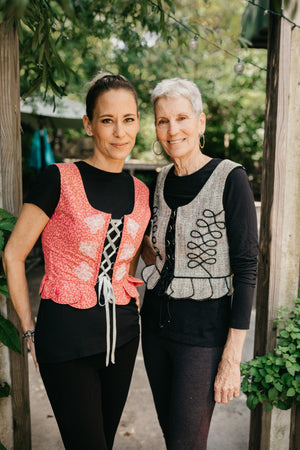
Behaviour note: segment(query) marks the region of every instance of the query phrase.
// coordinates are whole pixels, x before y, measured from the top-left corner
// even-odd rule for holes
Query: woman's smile
[[[184,137],[183,139],[171,140],[168,141],[169,144],[173,145],[182,143],[185,139]]]

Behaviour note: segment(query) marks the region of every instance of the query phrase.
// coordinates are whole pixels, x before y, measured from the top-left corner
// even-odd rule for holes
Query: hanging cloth
[[[48,140],[47,129],[42,129],[40,130],[35,130],[31,146],[29,161],[29,166],[39,171],[52,164],[56,162],[55,161],[50,144]]]

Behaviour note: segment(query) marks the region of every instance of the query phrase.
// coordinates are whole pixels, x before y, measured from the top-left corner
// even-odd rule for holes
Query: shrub
[[[284,410],[291,408],[293,402],[300,406],[300,298],[295,300],[295,305],[292,309],[282,307],[278,309],[277,314],[278,318],[274,320],[275,328],[278,332],[276,349],[266,355],[259,356],[245,363],[241,363],[241,373],[243,377],[241,388],[243,392],[247,395],[247,405],[249,409],[253,409],[260,403],[264,403],[267,411],[269,411],[274,407]]]

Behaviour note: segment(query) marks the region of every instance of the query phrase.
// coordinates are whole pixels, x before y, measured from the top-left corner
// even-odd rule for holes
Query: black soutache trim
[[[208,274],[211,278],[211,273],[209,272],[208,267],[204,267],[204,265],[209,266],[214,265],[217,261],[216,257],[217,251],[215,247],[217,247],[217,241],[222,239],[225,228],[225,221],[218,220],[218,216],[223,213],[223,210],[218,213],[214,213],[211,209],[205,209],[202,214],[207,220],[201,218],[196,221],[197,229],[192,230],[190,234],[193,239],[187,243],[187,248],[192,251],[187,254],[188,261],[187,266],[191,269],[201,266]]]

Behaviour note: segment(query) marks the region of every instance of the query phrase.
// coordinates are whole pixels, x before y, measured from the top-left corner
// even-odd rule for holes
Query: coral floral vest
[[[97,295],[95,290],[102,254],[103,247],[111,215],[95,209],[91,206],[87,198],[79,170],[74,163],[69,164],[57,164],[61,178],[61,192],[58,204],[52,216],[42,234],[42,242],[45,261],[45,274],[41,283],[40,292],[41,297],[45,299],[51,299],[57,303],[68,304],[75,308],[86,309],[97,304]],[[142,284],[142,281],[129,275],[130,264],[140,245],[150,217],[150,213],[148,201],[148,188],[140,181],[133,177],[135,194],[134,207],[132,213],[124,216],[124,221],[121,241],[113,268],[112,283],[116,304],[128,304],[131,298],[138,295],[136,286]]]

